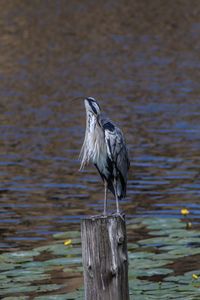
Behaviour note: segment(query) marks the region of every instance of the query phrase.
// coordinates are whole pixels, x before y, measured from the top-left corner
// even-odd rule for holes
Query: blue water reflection
[[[119,28],[119,19],[115,22],[115,7],[109,2],[105,8],[113,15],[114,29],[106,27],[107,19],[101,22],[101,32],[98,37],[87,29],[91,27],[90,4],[70,4],[58,1],[48,7],[43,2],[27,7],[25,3],[18,8],[14,5],[5,9],[4,23],[9,33],[4,32],[5,49],[0,76],[1,85],[0,94],[1,121],[0,126],[0,194],[1,198],[0,227],[3,233],[1,243],[3,249],[28,247],[46,240],[51,240],[52,232],[61,232],[69,228],[79,228],[80,219],[85,215],[100,213],[103,206],[103,187],[100,179],[94,168],[90,166],[83,172],[79,172],[78,154],[84,137],[85,115],[82,101],[73,98],[93,95],[99,99],[103,108],[115,122],[122,127],[128,143],[131,161],[127,198],[121,204],[129,219],[144,216],[180,217],[180,209],[187,206],[191,212],[189,218],[199,227],[199,209],[198,204],[200,191],[199,176],[199,167],[200,127],[199,123],[200,107],[198,82],[199,50],[192,45],[198,43],[199,23],[192,21],[185,37],[189,46],[185,48],[182,40],[176,38],[170,43],[171,35],[166,34],[165,30],[157,28],[155,33],[148,30],[149,26],[137,31],[126,25],[126,32]],[[115,202],[110,194],[110,212],[115,210]],[[15,28],[19,28],[19,32],[23,32],[20,42]],[[30,26],[29,21],[35,19],[34,25]],[[14,26],[9,22],[13,18]],[[78,32],[73,24],[78,25]],[[174,31],[179,33],[180,27]]]

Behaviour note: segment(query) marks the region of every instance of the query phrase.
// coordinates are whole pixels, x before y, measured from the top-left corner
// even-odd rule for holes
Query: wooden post
[[[121,217],[118,215],[113,215],[109,216],[96,216],[87,218],[82,220],[81,227],[82,249],[84,276],[85,300],[129,300],[128,279],[128,263],[127,246],[126,231],[125,216]]]

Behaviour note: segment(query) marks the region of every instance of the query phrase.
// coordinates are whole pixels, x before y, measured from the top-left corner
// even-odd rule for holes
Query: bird
[[[84,141],[80,153],[79,157],[81,161],[80,170],[84,169],[85,165],[92,162],[98,171],[104,183],[104,206],[103,215],[107,216],[107,194],[108,190],[115,196],[116,202],[116,213],[120,215],[119,200],[126,197],[127,180],[127,176],[130,165],[130,162],[127,148],[124,136],[122,132],[102,111],[100,106],[95,98],[91,97],[86,97],[84,101],[86,113],[86,124]]]

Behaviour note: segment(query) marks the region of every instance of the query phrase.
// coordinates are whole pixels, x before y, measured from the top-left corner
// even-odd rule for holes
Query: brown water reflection
[[[99,98],[102,106],[112,119],[122,127],[126,135],[131,157],[131,169],[129,177],[128,198],[121,204],[130,219],[148,215],[168,217],[179,216],[181,207],[189,207],[194,225],[199,228],[200,207],[199,162],[200,101],[199,100],[200,22],[199,18],[200,2],[180,1],[167,2],[163,1],[104,1],[100,3],[89,1],[57,1],[2,1],[0,5],[1,16],[0,25],[1,40],[0,47],[0,122],[0,146],[1,162],[0,211],[1,251],[10,251],[20,249],[29,249],[36,245],[42,245],[51,242],[53,233],[79,228],[80,218],[86,214],[95,214],[102,210],[103,189],[98,175],[92,166],[82,173],[78,172],[79,166],[78,155],[84,135],[85,117],[84,107],[80,101],[72,101],[77,96],[93,96]],[[140,231],[141,238],[147,233]]]

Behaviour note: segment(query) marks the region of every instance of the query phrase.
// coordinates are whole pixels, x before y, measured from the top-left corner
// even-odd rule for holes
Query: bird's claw
[[[125,221],[125,215],[123,211],[122,213],[119,211],[116,212],[111,215],[119,216],[122,220],[123,221]]]

